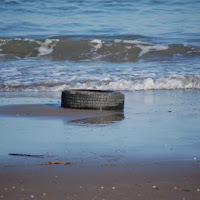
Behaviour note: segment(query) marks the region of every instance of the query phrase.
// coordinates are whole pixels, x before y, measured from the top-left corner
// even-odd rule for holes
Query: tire
[[[98,90],[67,90],[62,92],[61,101],[61,106],[67,108],[86,109],[105,110],[123,110],[124,108],[124,96],[122,93],[114,91]]]

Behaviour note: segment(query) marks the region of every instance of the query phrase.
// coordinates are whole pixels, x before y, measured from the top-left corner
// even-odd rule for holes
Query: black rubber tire
[[[86,109],[105,110],[123,110],[124,108],[124,96],[122,93],[114,91],[100,90],[67,90],[62,92],[61,101],[61,106],[67,108]]]

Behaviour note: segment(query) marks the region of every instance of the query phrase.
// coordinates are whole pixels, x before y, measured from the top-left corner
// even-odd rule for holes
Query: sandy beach
[[[1,15],[0,20],[0,200],[200,200],[200,0],[179,0],[173,1],[147,0],[136,1],[130,0],[121,1],[117,0],[72,0],[33,0],[0,0],[0,11]],[[89,96],[82,94],[65,92],[61,101],[61,92],[69,90],[97,90],[95,95]],[[107,109],[114,108],[123,109],[124,97],[117,92],[125,94],[125,102],[123,111],[71,109],[75,107]],[[105,95],[100,95],[100,90],[107,91]],[[82,100],[82,96],[86,99],[86,103]],[[71,108],[61,108],[66,105]]]
[[[125,92],[125,107],[124,112],[65,109],[60,107],[60,96],[56,93],[1,93],[0,98],[0,141],[0,198],[8,200],[15,199],[23,200],[34,199],[40,200],[45,199],[52,200],[56,199],[109,200],[141,199],[146,200],[196,200],[200,198],[200,150],[199,146],[200,132],[199,123],[200,117],[199,102],[200,92],[196,90],[178,91],[155,91]]]
[[[199,180],[200,176],[199,171],[199,166],[194,163],[176,162],[178,163],[168,162],[170,163],[151,164],[147,163],[135,164],[131,166],[116,167],[112,166],[108,167],[78,167],[73,165],[69,166],[19,166],[5,166],[1,172],[1,188],[0,193],[2,199],[47,199],[51,200],[58,199],[125,199],[175,199],[190,199],[195,200],[199,199]]]

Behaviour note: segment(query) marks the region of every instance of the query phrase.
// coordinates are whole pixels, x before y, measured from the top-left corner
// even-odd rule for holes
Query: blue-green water
[[[140,36],[152,38],[162,38],[169,42],[172,39],[177,39],[174,41],[187,41],[191,42],[195,40],[199,40],[199,21],[200,13],[199,15],[200,2],[197,0],[175,0],[171,1],[153,0],[140,0],[142,1],[128,0],[123,1],[115,0],[76,0],[61,0],[41,1],[37,0],[33,1],[19,0],[1,0],[1,5],[0,9],[1,13],[1,28],[0,33],[1,37],[24,37],[40,39],[51,37],[67,36],[72,37],[80,36],[80,38],[102,36],[116,36],[124,35],[124,39]]]
[[[200,1],[196,0],[175,1],[147,0],[136,1],[132,0],[121,1],[115,0],[94,0],[74,1],[70,0],[50,1],[1,0],[0,11],[0,91],[59,91],[73,88],[126,90],[130,91],[139,90],[164,89],[168,90],[175,89],[200,89]]]

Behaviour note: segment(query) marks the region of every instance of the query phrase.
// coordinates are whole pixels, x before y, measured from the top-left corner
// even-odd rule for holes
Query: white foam
[[[8,42],[7,41],[3,40],[0,40],[0,46],[4,45]]]
[[[93,50],[91,51],[96,51],[102,47],[103,43],[101,40],[93,40],[89,42],[91,43],[90,44],[93,46]]]
[[[155,45],[144,42],[137,40],[123,40],[124,45],[125,44],[129,44],[127,47],[126,45],[126,49],[131,49],[132,47],[131,45],[135,45],[133,47],[139,47],[137,48],[141,49],[141,51],[138,56],[140,57],[147,53],[151,51],[159,51],[166,50],[170,47],[169,46],[161,45]],[[115,40],[116,44],[117,43],[121,42],[121,40]]]
[[[6,44],[9,40],[10,39],[0,39],[0,47]],[[0,49],[0,53],[2,50],[3,49]]]
[[[57,39],[53,39],[49,40],[51,39],[46,39],[45,42],[41,43],[40,42],[38,43],[42,45],[38,48],[39,53],[38,57],[39,56],[47,55],[53,52],[53,49],[55,45],[56,45],[59,40]]]
[[[200,89],[200,78],[196,77],[183,77],[179,76],[181,77],[173,77],[161,78],[155,79],[149,78],[134,80],[124,80],[118,79],[110,81],[109,80],[97,82],[98,81],[90,81],[82,83],[78,83],[70,85],[70,88],[75,89],[73,88],[82,89],[93,89],[114,90],[130,91],[143,90],[164,90],[185,89]]]
[[[123,41],[122,40],[116,39],[114,41],[115,43],[119,43]]]
[[[129,46],[126,46],[126,49],[131,49],[133,47]]]
[[[26,38],[22,41],[34,42],[37,42],[35,39]]]
[[[141,49],[141,53],[140,51],[139,56],[140,57],[147,53],[151,51],[157,51],[166,50],[170,47],[162,45],[143,45],[139,44],[135,46]]]
[[[149,44],[138,40],[124,40],[123,43],[128,44]]]

